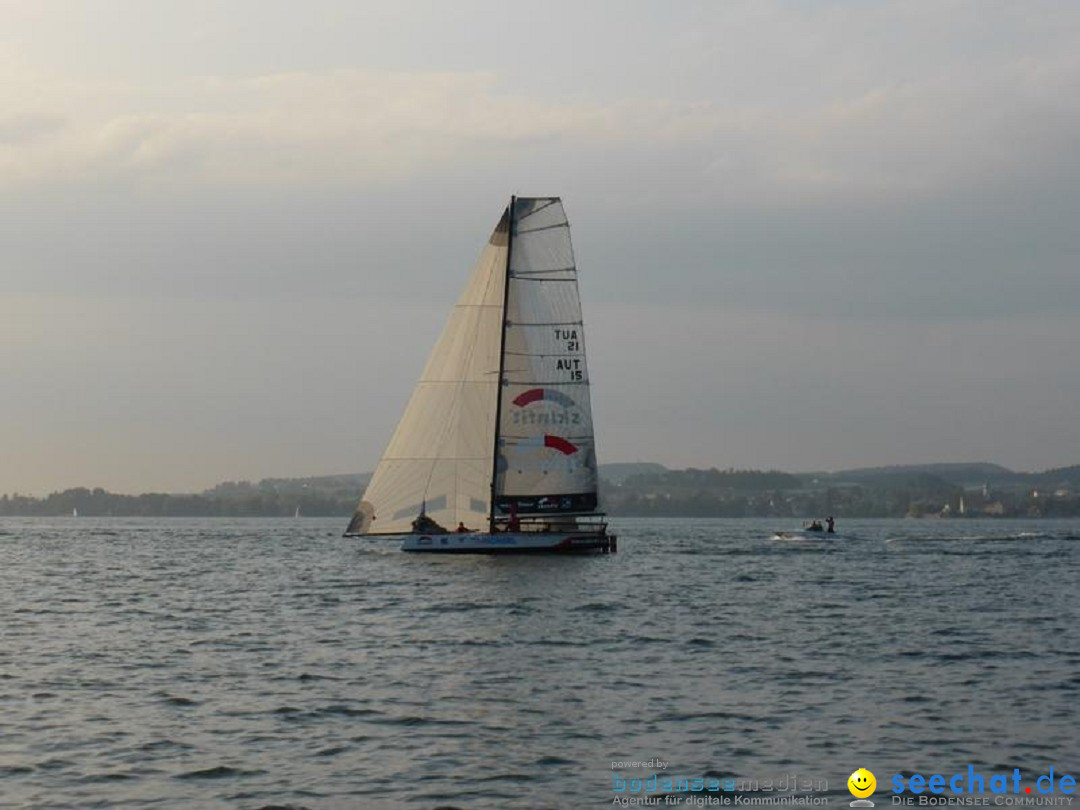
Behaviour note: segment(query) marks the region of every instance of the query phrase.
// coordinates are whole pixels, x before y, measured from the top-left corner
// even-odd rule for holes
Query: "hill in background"
[[[599,474],[601,479],[612,484],[620,485],[630,478],[635,476],[659,474],[667,472],[668,468],[661,464],[649,462],[618,462],[599,465]]]
[[[799,519],[835,515],[839,517],[1043,517],[1080,515],[1080,465],[1032,473],[1017,473],[999,465],[986,463],[944,463],[920,465],[903,465],[793,474],[776,471],[671,470],[627,476],[620,484],[604,479],[601,500],[612,515],[729,517],[764,516]]]
[[[1015,472],[994,463],[949,463],[861,468],[831,472],[790,473],[779,471],[697,469],[673,470],[654,462],[601,464],[601,500],[608,513],[615,516],[770,516],[803,519],[831,514],[841,517],[972,516],[1080,516],[1080,465],[1029,473]],[[199,494],[164,494],[119,495],[101,489],[75,488],[40,498],[0,495],[0,515],[39,515],[124,516],[322,517],[349,518],[370,478],[370,473],[223,482]]]

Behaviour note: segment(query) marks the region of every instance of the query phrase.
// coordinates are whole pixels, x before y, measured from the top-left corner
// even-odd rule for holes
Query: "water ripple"
[[[0,522],[0,711],[0,805],[19,807],[191,807],[523,810],[611,806],[611,762],[662,757],[676,775],[761,778],[792,772],[830,779],[828,794],[846,802],[843,780],[862,761],[889,773],[970,764],[989,771],[1068,769],[1080,745],[1074,707],[1080,687],[1080,623],[1075,619],[1080,522],[851,521],[846,541],[772,542],[776,520],[616,520],[621,552],[596,558],[428,558],[399,554],[383,544],[341,539],[336,521],[9,519]]]

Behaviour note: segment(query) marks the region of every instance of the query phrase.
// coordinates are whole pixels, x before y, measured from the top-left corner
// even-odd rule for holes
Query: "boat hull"
[[[401,551],[424,553],[475,553],[498,554],[546,553],[572,554],[595,553],[612,553],[617,550],[616,536],[605,533],[544,532],[492,533],[409,535],[404,538]]]

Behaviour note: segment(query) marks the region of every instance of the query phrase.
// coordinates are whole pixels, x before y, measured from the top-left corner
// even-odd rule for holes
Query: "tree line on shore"
[[[840,517],[1068,517],[1080,515],[1080,466],[1050,470],[1040,473],[1016,473],[992,464],[948,464],[876,468],[829,473],[791,474],[773,471],[668,470],[628,476],[621,483],[602,486],[603,500],[610,514],[630,516],[765,517],[803,518],[828,515]]]
[[[1050,470],[1043,473],[1015,473],[993,465],[935,465],[868,469],[835,473],[792,474],[778,471],[698,469],[671,470],[652,464],[641,466],[646,472],[624,474],[630,465],[617,465],[620,474],[601,480],[601,503],[612,516],[777,517],[801,518],[831,514],[841,517],[903,517],[908,516],[979,517],[1080,517],[1080,466]],[[265,479],[257,483],[227,482],[199,494],[149,493],[134,495],[112,493],[100,488],[72,488],[40,498],[16,494],[0,494],[0,516],[226,517],[331,517],[347,519],[352,513],[369,475],[341,475],[298,479]]]
[[[312,493],[299,498],[286,494],[271,492],[255,492],[236,497],[223,497],[204,494],[177,494],[151,493],[132,495],[111,493],[102,489],[72,488],[40,498],[17,495],[0,495],[0,516],[60,516],[64,515],[130,517],[288,517],[297,515],[313,517],[348,517],[357,504],[355,495],[348,499]]]

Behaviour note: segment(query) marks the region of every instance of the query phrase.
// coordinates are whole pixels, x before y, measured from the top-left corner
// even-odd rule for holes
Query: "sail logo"
[[[521,408],[538,401],[545,401],[554,403],[568,409],[577,408],[576,402],[571,398],[565,394],[556,390],[540,388],[533,388],[517,396],[512,402]]]
[[[543,447],[556,450],[561,453],[568,456],[577,453],[579,449],[576,445],[561,437],[551,434],[544,434],[521,440],[516,443],[517,448],[538,448]]]
[[[581,423],[582,416],[575,401],[558,390],[535,388],[524,392],[511,401],[518,409],[511,411],[511,423],[516,426],[527,425],[555,426],[562,425],[577,425]],[[557,407],[553,409],[539,410],[536,408],[527,408],[534,403],[548,403]]]

